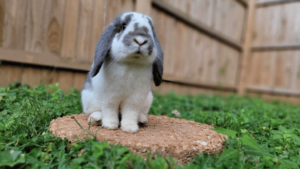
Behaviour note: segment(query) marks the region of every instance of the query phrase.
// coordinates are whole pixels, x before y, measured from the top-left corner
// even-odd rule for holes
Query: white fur
[[[133,13],[134,15],[133,19],[127,27],[120,39],[114,38],[111,47],[112,61],[108,61],[104,62],[98,74],[91,80],[92,88],[83,89],[81,96],[84,113],[91,114],[88,120],[92,125],[96,125],[98,121],[102,120],[102,126],[109,129],[117,129],[119,125],[119,120],[118,115],[120,112],[122,116],[121,125],[121,129],[124,131],[133,133],[139,131],[138,122],[147,123],[147,114],[152,103],[153,97],[151,90],[152,76],[152,64],[156,56],[156,50],[155,45],[151,55],[147,57],[147,43],[139,49],[143,55],[134,54],[139,47],[138,44],[127,47],[122,43],[120,42],[128,31],[133,31],[133,26],[137,21],[140,25],[145,26],[149,29],[152,38],[151,28],[146,18],[143,18],[141,14]],[[138,37],[138,41],[143,41],[142,37]],[[122,18],[126,16],[125,13]]]

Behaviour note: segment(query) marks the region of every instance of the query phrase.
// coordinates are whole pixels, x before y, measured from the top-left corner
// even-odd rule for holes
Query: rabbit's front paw
[[[107,120],[103,119],[102,124],[102,126],[108,129],[118,129],[119,125],[119,121]]]
[[[126,132],[132,133],[136,133],[139,129],[138,125],[136,124],[122,124],[121,127],[122,130]]]
[[[97,111],[93,113],[89,116],[88,120],[88,124],[89,123],[94,126],[101,125],[102,115],[103,114],[99,111]]]
[[[140,123],[146,126],[147,126],[148,122],[147,115],[143,114],[139,114],[138,121]]]

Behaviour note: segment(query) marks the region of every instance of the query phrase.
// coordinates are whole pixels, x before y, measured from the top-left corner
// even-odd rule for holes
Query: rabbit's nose
[[[134,38],[134,41],[140,46],[141,46],[147,43],[147,40],[136,38]]]

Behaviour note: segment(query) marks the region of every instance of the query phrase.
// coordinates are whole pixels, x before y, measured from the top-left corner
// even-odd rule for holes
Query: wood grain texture
[[[245,94],[247,83],[249,71],[249,67],[247,63],[249,62],[251,53],[251,48],[253,39],[252,35],[253,33],[253,29],[255,20],[255,16],[257,16],[256,11],[256,0],[251,0],[249,1],[247,17],[247,22],[245,34],[245,39],[243,48],[243,52],[241,57],[239,65],[238,84],[238,94],[241,95]]]
[[[252,86],[262,87],[271,89],[276,88],[297,92],[300,92],[300,61],[300,51],[290,51],[264,51],[254,52],[250,64],[251,65],[249,77],[249,85]]]
[[[56,54],[60,54],[61,52],[62,41],[64,22],[64,17],[66,5],[66,0],[50,0],[52,1],[47,1],[45,15],[45,25],[46,29],[45,33],[47,48],[46,47],[47,52],[55,53]]]
[[[234,40],[240,42],[242,37],[245,13],[246,11],[243,5],[235,0],[222,0],[224,1],[216,0],[201,0],[197,1],[191,0],[163,0],[163,2],[189,16],[199,22],[209,27],[215,31],[222,33],[226,36],[230,37]],[[153,1],[154,3],[157,1]]]
[[[2,38],[3,40],[4,26],[5,10],[5,0],[0,0],[0,46],[1,48],[3,42]]]
[[[66,0],[66,5],[64,17],[64,22],[62,42],[61,55],[62,58],[75,58],[76,46],[78,23],[79,11],[79,0]]]
[[[223,1],[215,0],[214,14],[213,23],[212,25],[213,29],[226,35],[231,37],[232,39],[236,41],[241,42],[242,38],[242,35],[245,22],[246,12],[245,8],[233,0],[227,0]]]
[[[164,82],[158,87],[157,88],[154,84],[153,87],[152,86],[154,92],[157,92],[163,94],[167,94],[171,92],[174,92],[179,95],[196,95],[203,94],[218,95],[225,95],[232,94],[232,91],[221,90],[217,90],[213,88],[197,87],[180,84],[168,83]]]
[[[73,87],[76,89],[80,91],[81,90],[82,90],[86,77],[87,73],[79,72],[74,72],[73,79]]]
[[[183,23],[169,15],[162,12],[154,8],[152,14],[155,28],[158,33],[158,37],[161,42],[164,53],[164,79],[171,80],[180,81],[181,83],[206,84],[223,87],[228,86],[235,86],[236,82],[237,69],[238,65],[239,52],[219,42],[197,30]]]
[[[145,14],[146,15],[150,15],[151,11],[151,4],[152,6],[151,1],[153,0],[136,0],[136,4],[135,11],[141,13]]]
[[[41,69],[34,67],[27,66],[23,66],[21,81],[22,83],[27,84],[32,88],[38,86],[42,81],[42,73]]]
[[[91,57],[93,58],[94,56],[96,45],[101,35],[104,31],[105,26],[104,20],[106,16],[104,11],[108,9],[105,9],[105,0],[94,0],[93,11],[93,23],[91,40],[91,44],[90,48],[91,52]]]
[[[237,50],[241,50],[241,46],[239,42],[239,41],[234,40],[233,38],[219,31],[217,31],[214,29],[192,17],[187,14],[176,8],[171,6],[169,2],[168,4],[165,0],[164,1],[158,0],[153,0],[153,4],[158,8],[159,8],[175,17],[186,24],[187,24],[192,27],[193,27],[215,39],[222,42],[227,45],[228,45]]]
[[[27,13],[26,18],[26,25],[25,34],[26,32],[25,39],[26,37],[25,44],[25,49],[26,51],[37,52],[45,52],[46,47],[44,33],[43,35],[44,28],[45,12],[44,14],[46,4],[46,0],[29,0],[28,3]]]
[[[258,8],[255,20],[254,29],[253,42],[253,46],[269,46],[273,44],[279,45],[290,44],[300,44],[300,28],[298,23],[300,22],[300,1],[293,3],[287,3],[280,5],[272,6],[264,8]]]
[[[92,29],[92,24],[93,4],[93,0],[80,0],[80,6],[79,10],[80,16],[79,14],[78,29],[77,35],[76,54],[76,58],[79,60],[83,61],[85,60],[92,61],[92,59],[93,55],[92,55],[90,46],[92,45],[91,43],[91,39],[92,33],[91,35]]]
[[[0,66],[0,78],[1,76],[0,85],[1,87],[5,87],[9,84],[17,81],[21,81],[21,77],[23,68],[22,65],[18,65],[5,62],[2,62]]]
[[[17,49],[24,50],[25,48],[25,39],[26,21],[27,11],[29,3],[29,1],[27,0],[21,0],[23,1],[15,0],[7,0],[5,4],[5,14],[4,29],[5,33],[3,37],[3,47],[13,49]]]
[[[22,50],[14,50],[10,49],[0,48],[0,60],[2,60],[14,62],[32,64],[37,65],[41,65],[55,67],[71,69],[80,70],[89,70],[90,68],[91,63],[81,62],[74,59],[73,60],[60,58],[56,55],[49,53],[40,53],[26,52]]]
[[[59,88],[66,92],[69,92],[69,88],[72,87],[73,87],[73,74],[74,76],[73,72],[64,70],[58,70],[58,78]]]
[[[281,5],[285,3],[292,3],[300,1],[298,0],[258,0],[257,5],[257,7],[266,7],[272,5]]]

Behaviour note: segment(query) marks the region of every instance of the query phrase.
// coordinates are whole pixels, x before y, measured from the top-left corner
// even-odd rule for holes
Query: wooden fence
[[[34,86],[42,82],[47,84],[59,82],[61,87],[66,90],[70,87],[81,89],[87,72],[92,62],[95,45],[105,26],[119,13],[125,11],[137,11],[151,16],[165,55],[164,72],[164,79],[173,83],[165,82],[155,90],[159,92],[174,90],[178,93],[196,94],[200,92],[236,92],[240,94],[249,93],[259,93],[289,96],[296,99],[300,94],[299,84],[300,80],[300,25],[300,1],[289,0],[170,0],[21,0],[0,0],[0,57],[2,61],[0,72],[0,87],[17,80]]]

